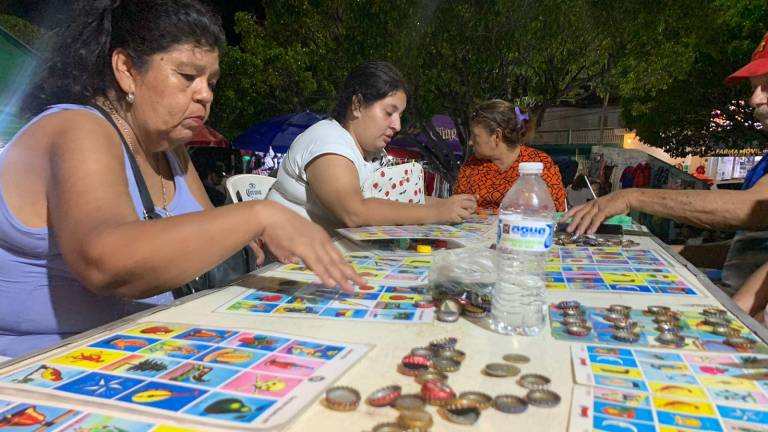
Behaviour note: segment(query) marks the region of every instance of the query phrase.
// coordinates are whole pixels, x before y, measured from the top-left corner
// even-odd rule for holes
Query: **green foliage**
[[[2,27],[19,40],[30,46],[34,46],[37,41],[44,35],[41,29],[25,20],[16,16],[0,14],[0,27]]]
[[[238,46],[227,50],[222,57],[223,76],[212,116],[212,124],[228,134],[236,133],[251,123],[265,117],[306,109],[328,112],[334,104],[335,91],[353,65],[372,60],[388,60],[401,70],[414,88],[408,116],[413,120],[427,118],[436,113],[448,113],[464,122],[474,103],[493,98],[519,100],[531,105],[540,113],[562,99],[577,99],[597,84],[607,72],[609,35],[594,35],[593,5],[588,0],[575,0],[413,1],[269,0],[264,3],[266,19],[260,23],[251,15],[238,14],[236,30],[244,41]]]
[[[654,2],[643,0],[397,0],[263,0],[265,19],[242,13],[236,16],[236,30],[243,42],[222,52],[222,75],[211,120],[213,126],[232,138],[256,121],[283,113],[307,110],[328,114],[335,103],[335,92],[352,66],[368,60],[388,60],[401,70],[413,89],[405,121],[417,125],[437,113],[449,113],[465,129],[469,112],[478,101],[501,97],[531,108],[540,118],[548,107],[596,94],[621,100],[627,125],[636,130],[642,140],[675,155],[706,152],[717,146],[765,145],[765,137],[755,132],[754,127],[741,120],[749,109],[732,102],[746,96],[746,87],[726,88],[721,79],[744,63],[765,29],[768,11],[764,0],[661,0]],[[717,109],[726,117],[726,126],[713,127],[711,115]]]
[[[617,64],[616,86],[622,101],[624,118],[628,127],[637,130],[638,136],[645,142],[678,157],[690,154],[706,155],[719,148],[767,147],[766,137],[754,127],[749,109],[741,100],[749,97],[748,86],[727,87],[722,81],[725,77],[749,61],[750,55],[767,28],[768,10],[764,1],[746,0],[719,0],[707,2],[680,0],[665,5],[666,14],[647,18],[643,15],[628,28],[628,34],[634,33],[632,27],[654,23],[659,32],[645,32],[640,43],[628,43]]]

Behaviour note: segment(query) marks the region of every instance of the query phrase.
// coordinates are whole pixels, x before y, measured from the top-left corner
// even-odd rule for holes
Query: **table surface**
[[[484,364],[501,361],[504,354],[519,353],[531,357],[531,363],[521,366],[522,372],[544,374],[552,379],[551,388],[563,398],[558,407],[547,409],[530,407],[524,414],[510,415],[490,409],[484,411],[473,428],[481,431],[510,430],[510,425],[525,430],[567,430],[573,384],[570,349],[572,343],[553,339],[547,326],[539,336],[531,337],[498,335],[461,318],[457,323],[397,324],[275,317],[226,314],[211,312],[244,291],[246,287],[235,285],[221,290],[206,292],[178,301],[172,306],[161,307],[118,321],[120,325],[130,322],[161,321],[271,331],[371,345],[371,351],[335,384],[356,387],[363,397],[383,386],[394,384],[402,386],[404,393],[418,392],[419,387],[412,379],[395,372],[399,361],[414,347],[423,346],[434,339],[450,336],[458,338],[458,348],[466,352],[467,356],[459,371],[451,374],[448,382],[457,393],[465,391],[481,391],[491,395],[506,394],[525,395],[525,390],[516,384],[516,378],[493,378],[480,374]],[[659,296],[617,293],[546,292],[549,303],[573,298],[589,306],[606,306],[619,303],[641,308],[655,304],[663,304],[673,308],[689,306],[725,306],[764,340],[768,339],[764,328],[741,312],[700,273],[694,274],[690,265],[655,239],[647,236],[624,236],[639,242],[642,249],[652,249],[667,259],[672,267],[702,294],[696,297]],[[375,408],[362,404],[356,411],[344,413],[332,411],[315,402],[283,430],[290,431],[369,431],[378,423],[395,421],[398,412],[391,408]],[[447,431],[466,431],[471,427],[452,424],[442,419],[433,407],[428,407],[435,424],[432,430]],[[76,341],[111,327],[105,326],[69,340]],[[39,353],[13,363],[33,361],[46,353]],[[342,241],[339,245],[346,251],[357,247]]]

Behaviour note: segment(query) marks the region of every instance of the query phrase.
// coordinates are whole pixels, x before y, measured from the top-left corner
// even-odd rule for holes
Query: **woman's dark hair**
[[[70,20],[53,34],[45,56],[42,60],[40,71],[23,104],[23,108],[29,115],[39,112],[49,105],[59,103],[85,104],[111,90],[122,96],[122,92],[117,84],[112,70],[111,57],[114,50],[120,48],[127,52],[135,66],[141,70],[147,63],[150,56],[169,49],[178,44],[190,43],[207,48],[222,49],[226,42],[220,18],[207,7],[196,0],[77,0]]]
[[[352,105],[354,96],[359,96],[362,100],[362,105],[367,106],[387,97],[398,90],[404,92],[407,98],[410,94],[408,86],[401,74],[394,66],[387,62],[368,62],[356,66],[347,76],[338,97],[337,102],[331,116],[341,124],[345,123],[348,110]]]
[[[580,190],[588,187],[587,179],[585,175],[583,174],[578,174],[574,179],[574,180],[571,186],[571,189],[575,191],[579,191]]]
[[[474,111],[471,116],[470,121],[470,125],[479,125],[485,128],[489,133],[493,133],[499,128],[502,132],[502,141],[509,146],[514,146],[522,144],[529,144],[533,139],[536,124],[535,117],[523,109],[503,100],[497,99],[481,103]]]

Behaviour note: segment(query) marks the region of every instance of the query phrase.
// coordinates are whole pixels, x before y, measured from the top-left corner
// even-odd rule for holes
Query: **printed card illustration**
[[[53,430],[120,430],[161,432],[186,431],[195,429],[272,430],[289,421],[311,403],[368,351],[369,346],[268,332],[163,323],[144,323],[122,327],[69,346],[39,361],[0,369],[0,390],[11,398],[20,397],[27,403],[38,397],[54,397],[58,404],[76,406],[84,401],[97,402],[109,412],[119,413],[127,408],[149,416],[164,416],[178,425],[176,429],[152,423],[78,412],[64,408],[0,402],[0,429],[31,431]]]
[[[591,430],[612,431],[621,429],[658,431],[673,430],[741,431],[764,430],[768,420],[768,388],[763,377],[768,376],[768,356],[733,354],[685,354],[636,349],[620,349],[604,346],[572,346],[572,358],[577,384],[574,390],[570,430]]]
[[[345,320],[376,321],[384,320],[392,322],[409,323],[431,323],[435,312],[433,307],[418,307],[426,292],[426,288],[422,286],[409,286],[365,285],[356,287],[354,292],[348,293],[335,289],[329,289],[319,283],[309,282],[295,282],[291,289],[280,291],[280,279],[271,276],[272,286],[259,282],[254,283],[260,287],[255,291],[248,290],[237,295],[215,310],[215,312],[234,314],[252,314],[272,316],[283,316]],[[259,340],[254,339],[253,344],[263,343]],[[246,346],[239,342],[236,346]],[[224,344],[231,344],[232,339]]]

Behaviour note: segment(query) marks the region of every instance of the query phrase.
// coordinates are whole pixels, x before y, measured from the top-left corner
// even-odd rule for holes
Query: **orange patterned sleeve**
[[[453,194],[471,194],[473,193],[470,180],[469,169],[470,168],[465,165],[460,168],[457,178],[456,184],[454,190]]]
[[[548,157],[543,161],[544,165],[544,169],[542,173],[542,177],[546,184],[549,190],[557,211],[565,211],[565,205],[566,193],[558,166],[553,162],[551,158]]]

